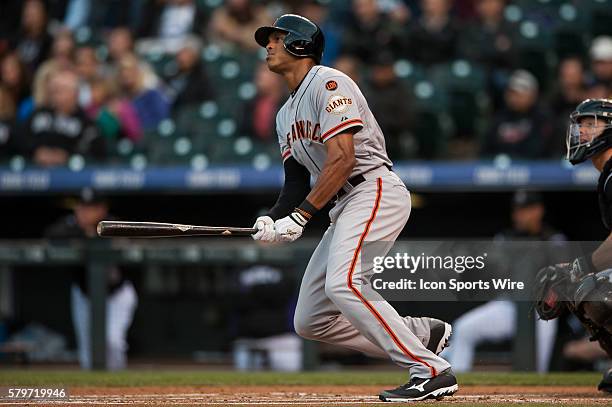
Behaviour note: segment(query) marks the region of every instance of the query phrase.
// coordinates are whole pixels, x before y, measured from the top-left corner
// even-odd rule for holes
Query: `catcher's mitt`
[[[574,285],[571,280],[571,265],[568,263],[551,266],[543,267],[537,274],[534,287],[535,303],[535,308],[540,318],[544,320],[549,320],[557,318],[566,310],[568,301],[570,300],[571,287]]]

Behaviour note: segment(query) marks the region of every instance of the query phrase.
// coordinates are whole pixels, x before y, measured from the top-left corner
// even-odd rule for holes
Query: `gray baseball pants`
[[[424,318],[401,317],[389,303],[381,299],[374,301],[362,293],[362,288],[371,274],[371,270],[362,270],[361,251],[365,242],[381,241],[390,242],[379,256],[385,256],[407,222],[411,209],[410,194],[399,177],[384,166],[364,174],[366,180],[344,195],[330,212],[331,223],[311,257],[302,280],[294,321],[296,332],[302,337],[347,347],[376,357],[389,358],[398,365],[408,368],[412,376],[429,378],[450,367],[449,363],[426,348],[430,332],[428,323]]]

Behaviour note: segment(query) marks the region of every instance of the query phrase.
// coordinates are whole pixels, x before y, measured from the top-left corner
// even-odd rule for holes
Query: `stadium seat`
[[[581,7],[584,6],[589,11],[590,17],[590,34],[594,37],[604,35],[612,35],[612,0],[586,0],[581,2]]]
[[[524,20],[520,23],[517,44],[520,64],[520,67],[529,71],[535,75],[539,82],[542,89],[547,90],[551,71],[551,67],[555,59],[552,33],[544,27],[532,20]]]
[[[394,71],[396,75],[408,88],[412,88],[418,82],[426,79],[425,68],[422,66],[411,61],[404,59],[398,59],[394,65]]]
[[[480,66],[467,61],[459,59],[447,64],[441,65],[432,70],[433,81],[444,88],[448,99],[448,112],[454,123],[455,136],[473,138],[482,130],[480,119],[488,106],[488,100],[486,92],[486,77],[484,69]]]
[[[556,23],[553,36],[554,46],[556,54],[559,59],[563,58],[569,55],[580,55],[584,56],[586,52],[585,34],[588,29],[589,16],[582,8],[568,2],[565,2],[557,8]]]

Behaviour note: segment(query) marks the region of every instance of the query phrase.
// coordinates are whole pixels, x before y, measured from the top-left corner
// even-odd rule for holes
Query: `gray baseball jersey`
[[[302,336],[359,350],[367,354],[388,357],[400,366],[409,368],[412,374],[419,377],[432,377],[449,367],[448,363],[427,348],[430,337],[431,318],[402,317],[384,300],[371,301],[361,293],[361,286],[366,283],[370,269],[361,263],[361,251],[365,241],[393,242],[401,232],[410,214],[410,195],[401,179],[388,169],[392,164],[387,156],[383,134],[357,85],[341,71],[322,66],[314,66],[277,114],[277,130],[283,159],[291,157],[307,168],[314,178],[318,178],[326,161],[326,142],[349,129],[357,130],[353,137],[355,149],[356,163],[351,175],[363,174],[364,181],[354,187],[345,185],[346,194],[338,200],[330,213],[331,224],[314,252],[303,277],[294,318],[295,331]],[[391,246],[383,247],[378,255],[384,256]]]
[[[354,139],[356,163],[351,176],[363,173],[375,168],[385,165],[390,167],[392,164],[386,153],[384,135],[369,108],[365,98],[356,84],[345,74],[335,69],[317,65],[312,68],[295,91],[278,112],[276,124],[283,161],[291,156],[308,169],[315,179],[319,176],[325,162],[327,153],[324,143],[350,128],[360,129],[354,135]]]

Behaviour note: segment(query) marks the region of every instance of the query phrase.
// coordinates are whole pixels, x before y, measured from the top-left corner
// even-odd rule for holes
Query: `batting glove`
[[[307,217],[300,213],[296,210],[286,217],[279,219],[273,224],[276,231],[277,240],[280,241],[292,242],[298,239],[302,235],[304,227],[308,221]]]
[[[261,216],[257,218],[253,228],[257,229],[256,233],[251,236],[255,240],[267,242],[272,242],[276,241],[277,234],[276,234],[274,225],[274,221],[271,217],[267,216]]]

